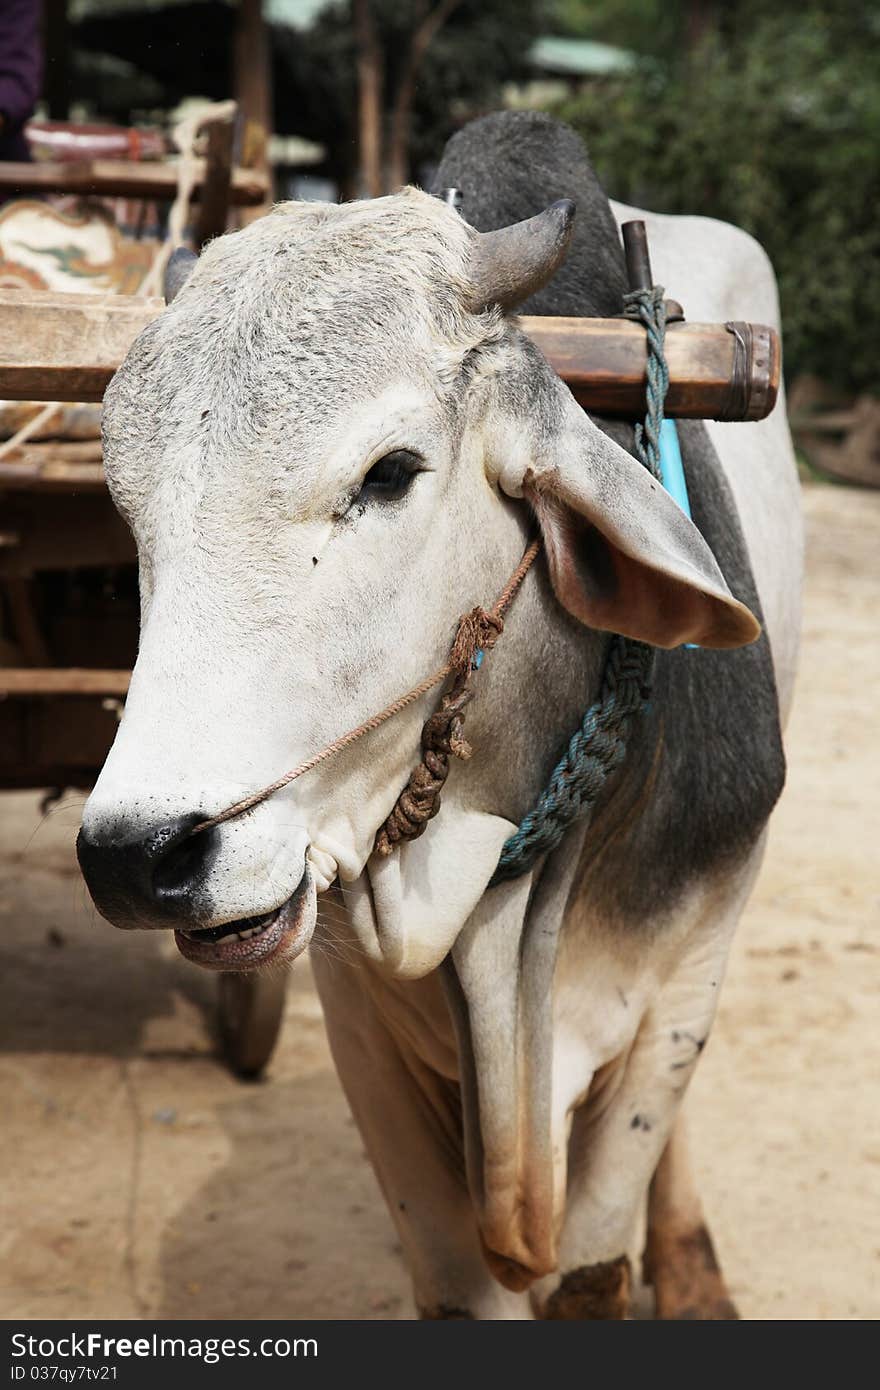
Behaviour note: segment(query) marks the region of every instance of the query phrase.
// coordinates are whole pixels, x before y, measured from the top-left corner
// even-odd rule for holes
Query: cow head
[[[440,201],[411,189],[393,197],[342,206],[289,203],[239,233],[215,240],[192,268],[175,261],[173,302],[137,339],[105,396],[104,443],[108,484],[138,543],[142,603],[141,645],[119,734],[87,806],[79,842],[80,863],[98,909],[120,927],[174,928],[183,954],[214,968],[247,968],[302,950],[314,926],[316,896],[334,881],[361,882],[375,836],[418,757],[419,730],[435,694],[246,815],[195,835],[192,828],[313,753],[417,683],[445,660],[458,614],[497,597],[537,516],[555,596],[583,623],[669,645],[690,641],[734,646],[756,635],[754,619],[732,597],[698,532],[640,466],[595,428],[505,312],[545,281],[564,255],[573,207],[563,202],[520,226],[480,236]],[[378,929],[365,950],[415,974],[440,960],[486,884],[511,823],[484,788],[475,815],[442,922],[421,904],[416,950]],[[382,891],[374,884],[374,914],[381,920]]]

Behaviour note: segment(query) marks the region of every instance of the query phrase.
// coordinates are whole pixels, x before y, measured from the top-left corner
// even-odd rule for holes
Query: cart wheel
[[[223,972],[219,980],[219,1018],[221,1042],[224,1056],[231,1069],[240,1077],[254,1079],[260,1074],[271,1057],[280,1029],[284,1006],[287,978],[286,972],[276,970],[267,972],[257,971],[247,973]]]

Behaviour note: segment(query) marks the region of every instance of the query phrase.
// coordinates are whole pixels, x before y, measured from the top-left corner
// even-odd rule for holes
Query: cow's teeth
[[[245,940],[263,934],[272,923],[274,919],[274,913],[269,919],[252,927],[239,932],[240,939]]]
[[[264,933],[277,917],[277,909],[275,913],[265,914],[265,919],[248,928],[242,929],[231,929],[218,936],[209,935],[208,939],[215,947],[237,941],[242,942]],[[194,929],[190,931],[182,930],[182,935],[188,939],[202,943],[205,939],[204,929]],[[219,927],[213,931],[221,931]]]

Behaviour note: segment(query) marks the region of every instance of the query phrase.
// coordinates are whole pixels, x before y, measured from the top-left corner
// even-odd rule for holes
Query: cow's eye
[[[396,500],[404,495],[416,473],[420,471],[421,461],[415,454],[405,450],[397,450],[383,457],[374,464],[365,477],[357,501],[380,500]]]

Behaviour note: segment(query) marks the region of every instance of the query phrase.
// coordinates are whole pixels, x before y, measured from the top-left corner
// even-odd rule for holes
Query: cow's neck
[[[486,893],[501,845],[537,797],[568,738],[597,694],[608,639],[585,629],[565,614],[554,597],[542,559],[533,569],[508,618],[503,636],[483,666],[465,730],[474,750],[471,761],[453,766],[440,812],[420,837],[380,864],[374,860],[345,896],[356,934],[385,977],[387,988],[409,999],[413,989],[406,977],[432,970],[437,990],[448,990],[450,1011],[433,1010],[424,1018],[426,1056],[434,1046],[430,1036],[443,1016],[455,1031],[460,1061],[469,1182],[486,1244],[504,1282],[527,1279],[552,1267],[562,1193],[553,1159],[549,1109],[552,1063],[552,986],[558,935],[584,835],[571,831],[553,857],[553,872],[541,875],[541,868]],[[435,1041],[443,1052],[453,1039],[449,1036]],[[422,997],[428,981],[422,981],[412,997]]]
[[[427,824],[421,837],[400,845],[388,859],[373,854],[360,878],[346,888],[346,901],[365,956],[401,978],[423,976],[442,962],[486,891],[503,846],[537,798],[561,752],[599,688],[608,638],[586,629],[563,612],[553,593],[542,558],[533,568],[506,621],[504,633],[479,672],[472,704],[468,707],[465,731],[474,753],[468,762],[454,764],[442,795],[440,813]]]
[[[502,637],[484,665],[467,715],[466,732],[474,751],[471,761],[451,773],[463,798],[479,801],[518,825],[538,797],[567,742],[598,693],[609,639],[606,634],[592,632],[567,614],[554,596],[542,555],[508,616]]]

